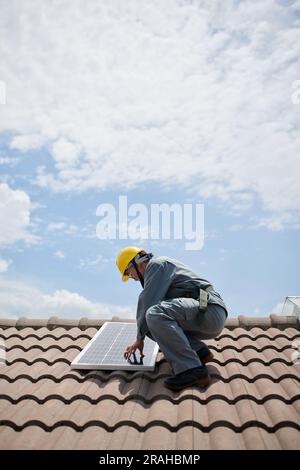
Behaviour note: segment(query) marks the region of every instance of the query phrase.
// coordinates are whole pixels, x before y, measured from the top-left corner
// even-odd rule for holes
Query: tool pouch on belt
[[[208,285],[208,286],[204,288],[200,288],[199,301],[199,306],[200,314],[199,318],[198,325],[202,324],[206,312],[208,301],[209,292],[213,291],[213,287],[210,285]]]

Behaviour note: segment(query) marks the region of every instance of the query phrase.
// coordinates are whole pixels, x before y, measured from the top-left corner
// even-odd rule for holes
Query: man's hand
[[[137,349],[140,351],[141,357],[144,357],[143,351],[144,345],[144,341],[142,340],[136,340],[132,345],[127,347],[125,352],[124,353],[124,358],[128,360],[132,354],[134,354]]]

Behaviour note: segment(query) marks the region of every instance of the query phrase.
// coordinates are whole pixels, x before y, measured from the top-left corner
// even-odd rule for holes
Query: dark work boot
[[[207,385],[210,383],[210,379],[207,368],[205,366],[201,366],[195,368],[189,369],[171,377],[167,378],[164,382],[167,387],[173,390],[180,390],[187,387],[194,385]]]
[[[214,356],[207,346],[203,347],[197,351],[196,352],[202,364],[204,365],[207,363],[212,361]]]

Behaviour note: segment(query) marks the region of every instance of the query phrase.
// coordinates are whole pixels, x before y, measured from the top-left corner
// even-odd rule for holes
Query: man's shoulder
[[[167,256],[154,256],[151,258],[151,262],[162,263],[168,261],[172,261],[172,259]]]
[[[169,264],[176,265],[177,261],[167,256],[153,256],[149,262],[150,265],[159,267],[160,266],[165,266]]]

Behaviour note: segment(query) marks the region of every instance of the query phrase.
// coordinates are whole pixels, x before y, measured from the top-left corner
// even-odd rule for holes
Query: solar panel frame
[[[148,337],[145,338],[144,345],[144,353],[146,349],[150,351],[147,355],[148,365],[134,363],[132,364],[122,358],[122,363],[111,363],[107,364],[90,362],[80,362],[85,355],[90,350],[92,345],[102,336],[105,338],[105,334],[109,329],[109,325],[117,325],[121,327],[119,334],[120,336],[122,333],[122,325],[128,326],[130,325],[134,326],[132,336],[128,338],[128,345],[132,344],[136,337],[136,323],[120,322],[105,322],[100,329],[71,363],[71,369],[104,370],[128,370],[135,371],[133,370],[154,371],[156,358],[159,349],[158,345]],[[111,349],[118,336],[118,334],[109,349]],[[106,353],[102,360],[104,360],[108,353]]]

